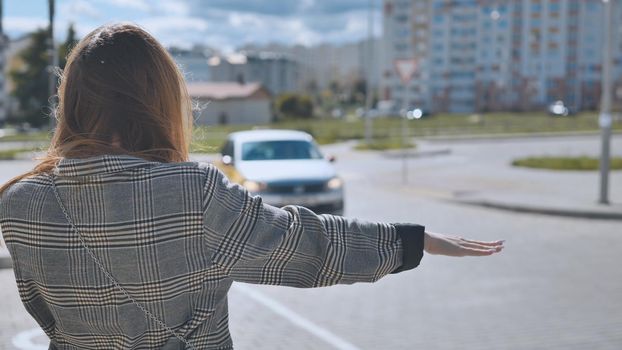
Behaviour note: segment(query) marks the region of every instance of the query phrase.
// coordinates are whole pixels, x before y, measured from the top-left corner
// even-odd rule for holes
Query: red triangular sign
[[[394,62],[396,70],[403,84],[407,84],[410,81],[417,70],[417,61],[414,59],[399,59]]]

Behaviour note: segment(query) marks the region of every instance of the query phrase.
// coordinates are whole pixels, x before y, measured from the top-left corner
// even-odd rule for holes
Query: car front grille
[[[280,194],[298,194],[315,193],[322,192],[326,190],[326,182],[322,181],[323,182],[303,183],[276,183],[268,184],[265,192],[269,193]]]

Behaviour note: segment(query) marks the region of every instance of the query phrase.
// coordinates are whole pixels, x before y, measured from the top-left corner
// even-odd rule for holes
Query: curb
[[[407,158],[416,158],[429,157],[452,154],[450,149],[441,149],[439,150],[420,151],[408,152],[405,154]],[[404,153],[400,150],[396,150],[392,151],[382,151],[382,155],[388,158],[400,158],[404,157]]]
[[[471,200],[449,199],[451,201],[456,203],[483,207],[508,211],[556,216],[579,218],[605,220],[622,220],[622,212],[612,212],[575,209],[569,209],[549,207],[542,207],[517,204],[503,203],[487,200]]]
[[[429,141],[441,141],[445,142],[458,141],[481,141],[505,139],[536,138],[559,137],[590,136],[599,135],[601,131],[595,130],[589,130],[585,131],[550,132],[517,133],[480,134],[462,135],[439,135],[419,136],[418,139]]]

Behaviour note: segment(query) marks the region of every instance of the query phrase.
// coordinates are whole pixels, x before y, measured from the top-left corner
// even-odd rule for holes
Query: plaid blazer
[[[72,219],[97,257],[111,274],[134,298],[199,349],[233,349],[228,327],[227,293],[233,281],[305,288],[376,281],[387,274],[410,269],[418,265],[423,253],[423,226],[365,222],[332,215],[318,215],[301,206],[273,207],[263,203],[259,196],[252,196],[241,186],[230,183],[220,171],[211,165],[199,163],[157,163],[126,155],[104,155],[82,159],[62,159],[55,170],[58,192]],[[50,349],[182,349],[184,344],[153,322],[107,279],[81,245],[77,234],[71,229],[54,196],[49,175],[42,174],[22,180],[9,188],[0,199],[0,226],[13,261],[14,271],[21,299],[27,310],[50,338]]]

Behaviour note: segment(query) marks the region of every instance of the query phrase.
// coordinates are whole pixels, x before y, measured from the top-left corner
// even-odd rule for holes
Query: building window
[[[551,2],[549,5],[549,10],[551,13],[555,12],[559,13],[561,9],[560,3],[556,2]]]
[[[411,33],[409,29],[407,28],[402,28],[404,29],[400,29],[396,30],[396,35],[398,38],[402,38],[409,37]]]
[[[408,45],[407,44],[399,43],[400,44],[395,44],[395,46],[394,46],[396,51],[405,51],[408,47]]]
[[[404,14],[400,14],[395,16],[395,20],[398,22],[407,22],[408,20],[408,16]]]

